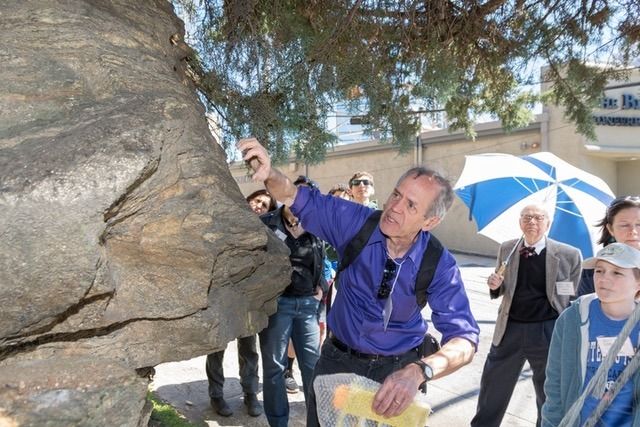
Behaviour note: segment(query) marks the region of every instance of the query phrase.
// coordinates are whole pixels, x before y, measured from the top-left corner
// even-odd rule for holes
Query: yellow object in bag
[[[425,426],[430,412],[430,406],[424,402],[414,402],[401,414],[394,417],[386,418],[372,411],[372,407],[375,391],[365,389],[353,384],[349,385],[341,385],[336,388],[333,399],[333,405],[339,411],[342,416],[351,415],[363,419],[377,421],[383,424],[396,427],[421,427]]]

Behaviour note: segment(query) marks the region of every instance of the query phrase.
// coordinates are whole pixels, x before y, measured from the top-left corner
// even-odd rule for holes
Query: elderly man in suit
[[[508,260],[503,272],[500,268],[488,278],[491,299],[503,297],[498,313],[492,344],[483,369],[476,414],[471,423],[472,427],[488,427],[500,425],[517,381],[526,359],[532,369],[538,413],[537,427],[541,423],[540,413],[545,397],[543,388],[549,346],[555,322],[560,313],[569,305],[570,299],[575,295],[581,272],[581,254],[577,249],[546,237],[550,224],[549,214],[542,205],[530,205],[523,208],[519,221],[523,236],[523,240],[513,240],[503,243],[499,249],[497,265],[502,266],[504,261]]]

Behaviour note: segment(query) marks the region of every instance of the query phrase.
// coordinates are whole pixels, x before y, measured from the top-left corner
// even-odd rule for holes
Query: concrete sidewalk
[[[481,327],[481,341],[478,351],[472,363],[453,374],[429,384],[427,399],[433,410],[428,426],[464,427],[468,425],[475,412],[478,391],[483,365],[490,347],[495,321],[500,300],[490,300],[486,285],[486,279],[494,267],[496,259],[462,254],[455,254],[458,261],[474,315]],[[236,342],[228,344],[224,362],[225,376],[225,397],[235,414],[227,418],[217,415],[209,406],[205,368],[205,355],[187,361],[168,363],[157,366],[152,388],[160,398],[173,406],[190,420],[198,425],[215,426],[269,426],[264,415],[254,418],[248,416],[243,401],[243,395],[239,381]],[[531,372],[526,364],[501,426],[530,427],[535,425],[536,415],[535,394],[530,380]],[[291,412],[289,426],[304,427],[306,414],[302,391],[288,395]],[[300,385],[301,380],[297,366],[294,375]],[[262,383],[258,397],[262,402]],[[424,316],[429,319],[430,313],[425,309]]]

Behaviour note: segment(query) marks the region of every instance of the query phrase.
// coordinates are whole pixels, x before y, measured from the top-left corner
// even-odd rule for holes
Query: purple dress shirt
[[[329,329],[342,341],[350,347],[364,353],[383,355],[400,355],[419,345],[423,341],[427,328],[415,295],[415,282],[422,257],[430,237],[430,232],[421,232],[403,259],[396,259],[398,279],[390,296],[393,300],[393,308],[387,330],[383,326],[383,310],[386,300],[377,298],[377,292],[382,280],[384,267],[387,257],[386,240],[378,226],[358,257],[340,274],[338,291],[327,320]],[[305,229],[331,244],[342,258],[346,246],[359,230],[373,209],[339,198],[333,197],[305,187],[299,187],[291,210],[300,220]],[[429,287],[427,300],[432,312],[431,320],[437,330],[441,332],[443,344],[455,337],[465,338],[478,347],[479,328],[472,314],[458,267],[451,253],[445,248],[436,269],[433,281]]]

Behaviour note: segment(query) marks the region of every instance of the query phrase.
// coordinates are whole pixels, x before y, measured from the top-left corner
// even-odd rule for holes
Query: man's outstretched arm
[[[241,152],[244,160],[247,162],[253,171],[252,179],[257,182],[263,182],[266,188],[272,196],[282,203],[288,206],[292,205],[297,193],[297,187],[293,185],[290,179],[278,170],[272,167],[270,157],[265,148],[259,142],[256,138],[243,138],[236,145]]]

